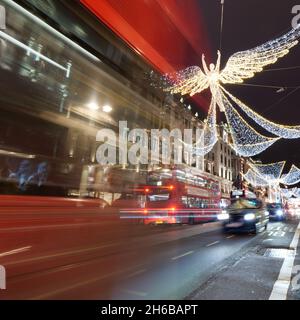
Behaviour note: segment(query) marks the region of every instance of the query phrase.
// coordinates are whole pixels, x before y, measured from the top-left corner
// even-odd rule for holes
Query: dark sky
[[[235,52],[252,48],[276,37],[290,30],[293,16],[292,11],[293,6],[300,5],[300,0],[225,0],[224,23],[222,42],[222,49],[223,63]],[[281,93],[276,93],[277,89],[246,86],[231,86],[226,86],[226,88],[253,109],[268,119],[279,123],[291,125],[300,125],[300,89],[292,93],[294,89],[290,88]],[[263,153],[256,157],[264,162],[272,162],[288,160],[285,172],[293,162],[300,167],[300,139],[295,140],[280,140]],[[294,70],[284,71],[265,71],[244,83],[248,84],[269,85],[273,86],[292,87],[300,86],[300,68]],[[213,53],[219,48],[220,22],[220,0],[198,0],[206,23]],[[296,48],[292,49],[289,55],[283,58],[278,62],[264,70],[269,70],[277,68],[300,66],[300,43]],[[267,135],[266,132],[259,132]]]

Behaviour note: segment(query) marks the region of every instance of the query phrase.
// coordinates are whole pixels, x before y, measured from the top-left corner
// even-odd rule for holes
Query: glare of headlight
[[[253,213],[249,213],[245,215],[244,218],[245,221],[250,221],[255,219],[255,214]]]
[[[269,211],[265,211],[265,215],[268,216],[269,216]]]
[[[222,213],[217,215],[218,220],[221,220],[219,221],[224,220],[228,220],[229,218],[229,214],[225,212],[225,214],[223,211]]]
[[[282,216],[283,215],[283,211],[280,209],[279,208],[276,212],[277,217],[278,216]]]

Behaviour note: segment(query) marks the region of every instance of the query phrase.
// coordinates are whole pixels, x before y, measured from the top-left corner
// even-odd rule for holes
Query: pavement
[[[227,262],[220,266],[218,270],[192,293],[186,298],[193,300],[291,300],[300,298],[300,246],[299,242],[295,246],[295,239],[299,238],[300,226],[297,221],[289,221],[285,223],[274,223],[269,225],[268,231],[256,238],[251,245],[230,258]]]

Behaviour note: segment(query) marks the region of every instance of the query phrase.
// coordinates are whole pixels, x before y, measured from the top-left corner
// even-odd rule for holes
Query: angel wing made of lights
[[[203,72],[199,66],[192,66],[178,72],[165,75],[165,78],[169,80],[170,86],[165,87],[165,91],[168,91],[172,93],[181,93],[183,96],[187,94],[192,95],[199,93],[212,86],[220,83],[227,84],[233,84],[240,83],[255,76],[255,74],[260,72],[267,66],[276,63],[278,59],[288,54],[290,49],[298,44],[300,36],[300,24],[298,26],[282,36],[249,50],[238,52],[232,55],[229,59],[224,69],[220,71],[220,64],[221,54],[218,50],[218,57],[216,65],[212,64],[208,68],[205,61],[205,56],[202,55]]]
[[[236,83],[240,83],[247,79],[254,77],[255,73],[261,72],[265,66],[267,66],[276,63],[278,59],[288,54],[290,49],[298,44],[298,39],[300,36],[300,26],[297,27],[286,34],[276,39],[254,48],[250,50],[238,52],[232,55],[229,59],[225,67],[220,74],[220,81],[225,84],[228,83],[232,84]]]

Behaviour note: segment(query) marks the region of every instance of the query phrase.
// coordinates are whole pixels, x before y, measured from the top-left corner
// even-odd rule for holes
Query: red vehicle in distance
[[[219,181],[214,177],[193,168],[181,168],[173,167],[169,169],[160,169],[148,173],[146,185],[140,186],[135,191],[135,196],[138,204],[136,208],[122,208],[121,213],[121,218],[137,218],[142,219],[145,224],[176,224],[193,224],[215,220],[217,215],[222,211],[220,204],[221,202],[221,193]]]

